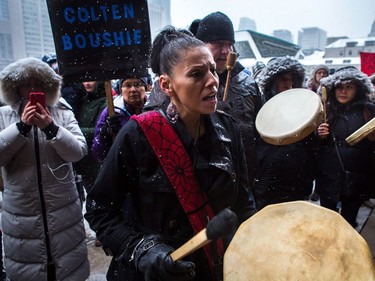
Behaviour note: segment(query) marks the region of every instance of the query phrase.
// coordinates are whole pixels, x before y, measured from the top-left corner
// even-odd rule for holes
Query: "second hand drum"
[[[313,132],[322,121],[323,111],[322,103],[320,97],[312,91],[300,88],[295,88],[280,93],[273,97],[265,103],[258,113],[256,120],[256,127],[260,135],[265,142],[275,145],[285,145],[294,143],[301,140]]]

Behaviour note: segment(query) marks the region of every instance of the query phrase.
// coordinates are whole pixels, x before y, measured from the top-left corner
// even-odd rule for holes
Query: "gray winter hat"
[[[327,77],[321,79],[320,84],[321,87],[324,86],[327,88],[327,93],[333,93],[337,86],[350,82],[355,82],[358,88],[357,95],[358,98],[362,98],[367,95],[373,92],[373,86],[369,77],[355,67],[351,66],[347,66],[339,69],[337,69],[335,73]]]
[[[314,69],[312,75],[312,77],[316,77],[315,76],[318,71],[318,70],[322,69],[326,70],[329,75],[329,69],[326,65],[320,64],[322,65],[317,65]]]
[[[62,79],[50,66],[39,59],[33,58],[24,58],[10,64],[0,72],[0,99],[6,104],[13,106],[17,104],[21,101],[21,96],[19,95],[18,88],[26,81],[30,79],[35,79],[40,81],[43,85],[46,98],[46,105],[52,105],[56,104],[59,98]]]

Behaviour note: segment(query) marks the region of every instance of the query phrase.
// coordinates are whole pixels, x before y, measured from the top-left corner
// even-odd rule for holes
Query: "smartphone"
[[[46,108],[45,98],[45,94],[42,92],[30,92],[29,95],[29,99],[32,105],[36,105],[38,103],[44,107],[42,108]],[[41,113],[38,107],[36,109],[38,113]]]

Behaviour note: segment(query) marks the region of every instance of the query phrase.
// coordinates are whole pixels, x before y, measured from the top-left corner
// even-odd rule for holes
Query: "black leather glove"
[[[119,114],[114,114],[116,115],[107,118],[102,127],[100,133],[104,138],[113,138],[118,133],[121,128],[121,115]]]
[[[158,235],[148,235],[135,247],[133,254],[134,263],[137,270],[143,273],[146,281],[152,281],[156,280],[165,281],[180,281],[193,280],[195,276],[195,264],[191,262],[181,261],[173,261],[170,254],[173,250],[171,247],[161,242]]]

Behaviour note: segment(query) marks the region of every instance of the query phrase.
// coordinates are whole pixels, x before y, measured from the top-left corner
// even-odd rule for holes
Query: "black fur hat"
[[[221,12],[215,12],[208,15],[201,20],[198,27],[195,35],[199,39],[206,43],[211,42],[224,40],[229,41],[233,43],[235,42],[234,30],[232,21],[226,15]],[[196,21],[198,20],[194,20],[192,24],[192,29],[194,32]]]

